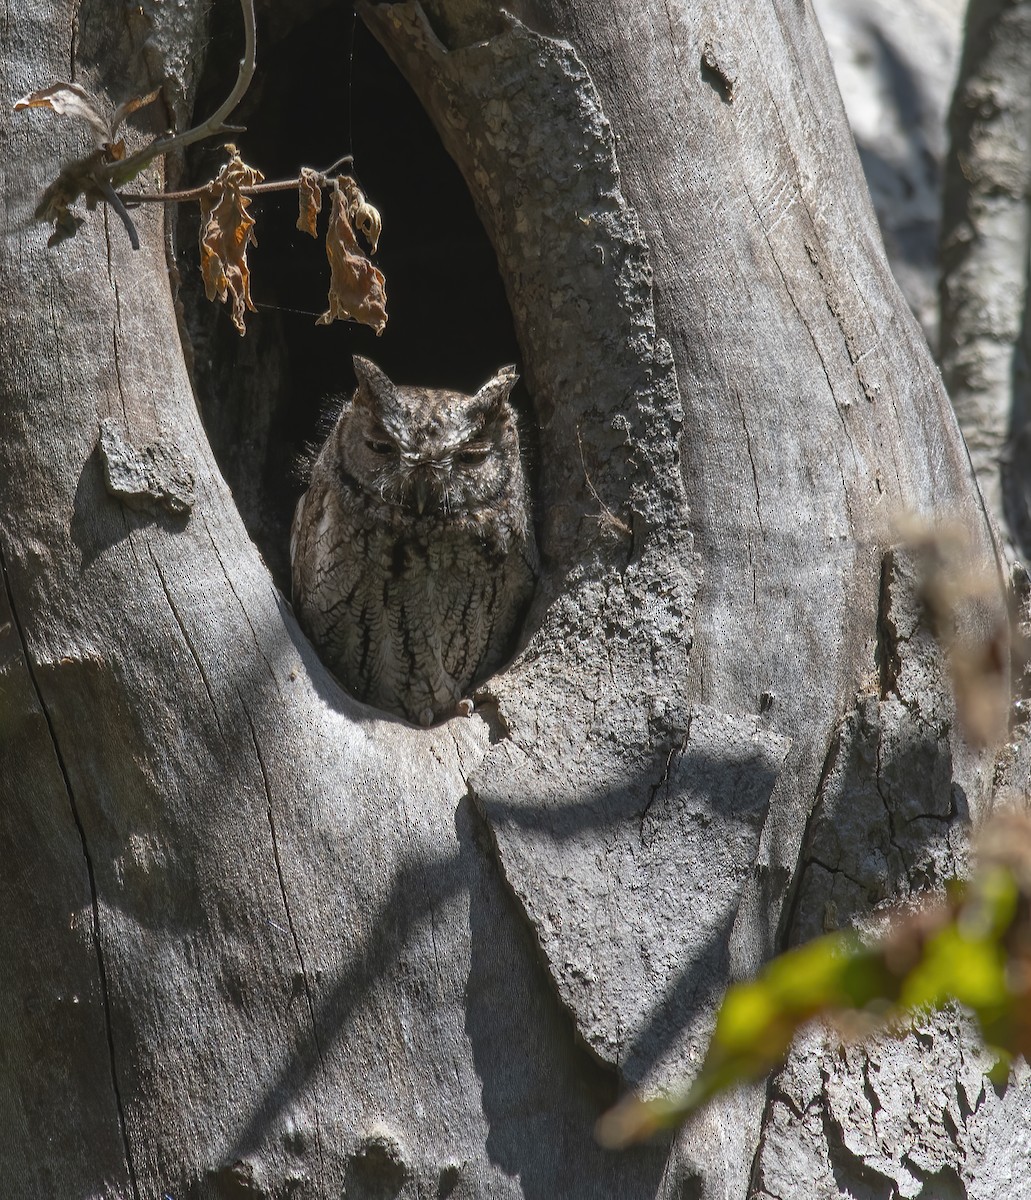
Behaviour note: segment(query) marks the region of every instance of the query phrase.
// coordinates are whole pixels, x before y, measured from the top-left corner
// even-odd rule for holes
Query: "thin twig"
[[[197,200],[209,192],[210,182],[193,188],[159,193],[118,193],[125,203],[147,202],[187,202]],[[259,184],[241,187],[239,190],[242,195],[258,195],[293,190],[299,188],[300,178],[278,181],[266,181]],[[338,159],[327,170],[317,173],[319,186],[323,188],[331,188],[334,182],[333,174],[338,168],[353,161],[353,155],[345,155]]]
[[[198,200],[209,192],[211,186],[210,182],[194,188],[173,192],[151,193],[118,193],[125,203],[145,202],[185,202]],[[269,181],[247,186],[243,186],[238,189],[241,195],[258,195],[283,191],[296,190],[301,182],[298,178],[287,180]],[[320,185],[327,188],[331,186],[331,181],[320,176]]]
[[[131,247],[134,251],[140,249],[140,241],[138,232],[121,198],[108,180],[100,180],[100,188],[107,202],[120,218],[129,236]]]
[[[353,154],[347,154],[340,157],[320,174],[325,178],[331,177],[336,173],[337,169],[347,164],[349,165],[353,164]]]
[[[200,125],[184,132],[158,139],[126,159],[111,164],[104,169],[103,177],[110,181],[128,182],[157,157],[167,154],[170,150],[187,146],[207,137],[238,130],[225,125],[226,120],[244,96],[254,75],[256,34],[254,0],[240,0],[245,32],[245,46],[235,86],[229,96],[216,112]]]

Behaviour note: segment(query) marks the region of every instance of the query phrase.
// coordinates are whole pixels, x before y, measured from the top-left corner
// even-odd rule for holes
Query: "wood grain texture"
[[[788,882],[805,856],[803,836],[844,717],[862,703],[877,673],[882,562],[908,514],[948,516],[971,528],[976,555],[994,571],[994,547],[951,409],[926,346],[891,277],[819,32],[804,6],[634,5],[515,3],[506,19],[490,3],[433,1],[362,9],[419,94],[468,182],[499,256],[541,420],[546,561],[560,562],[527,655],[497,688],[511,736],[470,781],[495,830],[504,871],[530,919],[561,994],[589,1045],[633,1077],[657,1080],[687,1064],[703,1040],[714,991],[775,942]],[[738,844],[738,885],[721,941],[729,956],[713,974],[705,966],[710,926],[685,914],[673,936],[661,918],[696,889],[714,901],[734,873],[721,858],[689,850],[679,889],[670,890],[626,819],[663,794],[689,809],[698,771],[669,772],[679,753],[699,753],[729,766],[750,736],[758,765],[779,761],[776,738],[791,740],[783,770],[774,771],[758,845]],[[898,774],[915,810],[928,801],[910,836],[944,848],[935,880],[956,860],[943,827],[986,812],[990,764],[964,753],[949,718],[930,739],[949,779],[930,796],[914,759]],[[686,1136],[682,1148],[713,1196],[745,1194],[754,1124],[731,1113]],[[730,848],[742,801],[728,780],[710,784],[711,844]],[[690,742],[703,713],[721,748]],[[661,972],[672,942],[680,964],[674,983]],[[604,662],[595,659],[589,636],[604,628]],[[583,395],[598,418],[580,428]],[[947,803],[953,785],[963,793],[963,814]],[[554,705],[566,715],[560,730],[548,721]],[[604,444],[604,430],[620,431],[622,445]],[[683,852],[691,837],[665,829]],[[657,1033],[668,1019],[683,1041]],[[880,799],[867,820],[886,820]]]
[[[761,1097],[732,1098],[676,1143],[614,1157],[595,1147],[592,1123],[626,1080],[668,1080],[698,1054],[722,982],[751,966],[773,945],[829,746],[875,663],[883,548],[893,515],[949,506],[991,547],[962,446],[932,365],[886,269],[821,42],[804,5],[549,4],[439,3],[363,10],[415,85],[468,178],[506,279],[541,431],[544,582],[525,655],[493,685],[493,710],[425,732],[378,716],[343,694],[317,660],[251,543],[209,451],[183,363],[157,212],[140,215],[141,252],[100,211],[55,251],[30,212],[62,160],[85,146],[74,127],[0,110],[0,163],[7,200],[0,230],[0,546],[5,570],[0,632],[0,844],[5,906],[0,958],[33,967],[3,977],[7,1022],[25,1038],[5,1044],[0,1172],[9,1195],[232,1196],[668,1197],[745,1195],[760,1131]],[[74,44],[70,6],[12,0],[0,29],[0,79],[11,96],[63,75],[81,48],[86,76],[144,92],[124,63],[148,61],[181,103],[203,42],[202,4],[155,8],[147,29],[87,6],[97,23]],[[109,419],[130,451],[172,444],[195,485],[188,513],[130,509],[106,490],[99,440]],[[706,42],[734,89],[714,88],[700,66]],[[975,815],[986,795],[975,764],[963,784]],[[139,56],[101,49],[103,27]]]
[[[3,975],[8,1027],[26,1036],[4,1046],[2,1176],[7,1195],[248,1196],[379,1194],[389,1186],[432,1195],[595,1195],[599,1180],[619,1194],[659,1183],[666,1155],[652,1148],[615,1161],[592,1142],[591,1127],[615,1086],[577,1046],[499,874],[482,821],[471,804],[453,729],[424,733],[378,717],[339,690],[307,644],[245,531],[205,441],[181,355],[157,211],[138,217],[144,250],[133,255],[120,228],[94,213],[75,239],[51,252],[30,211],[64,155],[83,148],[74,128],[27,123],[5,110],[0,120],[5,180],[19,167],[0,238],[0,321],[6,350],[1,363],[0,503],[5,590],[18,623],[13,665],[0,677],[5,913],[0,948],[4,962],[35,964]],[[108,418],[136,454],[168,437],[196,484],[189,514],[132,510],[107,491],[99,442]],[[66,8],[42,6],[37,29],[21,10],[0,31],[5,88],[12,95],[68,70],[71,22]],[[463,760],[473,764],[490,743],[486,724],[463,729]]]

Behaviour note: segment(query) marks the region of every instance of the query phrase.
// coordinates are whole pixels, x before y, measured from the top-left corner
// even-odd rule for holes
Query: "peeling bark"
[[[921,1022],[902,1038],[873,1038],[861,1048],[836,1045],[833,1039],[813,1031],[800,1040],[788,1064],[771,1085],[770,1111],[756,1163],[752,1195],[760,1200],[790,1197],[854,1196],[978,1200],[1027,1194],[1026,1163],[1031,1143],[1026,1128],[1031,1099],[1026,1065],[1016,1067],[1010,1088],[993,1088],[983,1074],[992,1065],[978,1045],[968,1022],[956,1013],[946,1012]]]
[[[880,608],[878,654],[881,664],[879,692],[861,692],[835,733],[803,852],[803,868],[794,904],[792,938],[798,942],[851,924],[887,901],[940,891],[948,880],[966,873],[965,827],[971,816],[988,811],[992,779],[983,777],[984,766],[965,746],[956,725],[944,652],[929,626],[920,596],[921,578],[915,556],[899,546],[885,554]]]

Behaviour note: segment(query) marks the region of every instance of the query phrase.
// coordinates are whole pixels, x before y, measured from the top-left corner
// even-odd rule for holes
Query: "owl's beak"
[[[419,515],[423,515],[431,496],[431,484],[429,478],[425,476],[421,476],[414,481],[413,490],[416,510]]]

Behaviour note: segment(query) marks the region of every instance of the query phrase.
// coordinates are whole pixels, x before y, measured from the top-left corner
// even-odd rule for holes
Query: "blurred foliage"
[[[851,931],[831,934],[790,950],[771,961],[756,979],[731,986],[718,1014],[712,1040],[700,1072],[685,1093],[645,1100],[631,1094],[601,1118],[596,1132],[605,1146],[622,1147],[682,1123],[718,1093],[741,1083],[760,1080],[783,1061],[796,1030],[813,1019],[821,1019],[848,1039],[883,1028],[904,1033],[919,1012],[957,1002],[972,1011],[987,1045],[998,1057],[992,1077],[1006,1079],[1011,1058],[1031,1052],[1031,814],[1007,811],[991,819],[979,839],[978,865],[970,881],[951,884],[944,901],[894,919],[887,933],[872,942]]]
[[[681,1094],[645,1099],[631,1094],[600,1119],[597,1137],[605,1146],[622,1147],[682,1123],[717,1094],[740,1084],[761,1080],[784,1061],[795,1033],[808,1022],[820,1020],[849,1040],[883,1029],[903,1034],[921,1013],[958,1002],[971,1012],[996,1060],[993,1079],[1006,1079],[1013,1056],[1031,1056],[1031,820],[1025,798],[986,822],[976,842],[977,867],[970,881],[950,883],[943,900],[897,916],[879,938],[847,930],[821,937],[778,956],[754,979],[728,988],[705,1059],[693,1083]],[[1018,635],[1022,621],[1001,602],[998,567],[978,559],[962,523],[913,517],[900,523],[895,541],[914,558],[920,582],[919,599],[927,625],[939,640],[948,663],[957,723],[970,746],[999,746],[1008,735],[1011,699],[1010,672],[1027,668],[1029,643]]]

